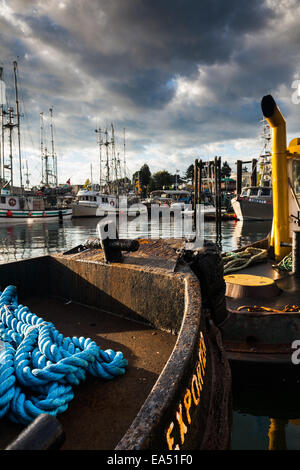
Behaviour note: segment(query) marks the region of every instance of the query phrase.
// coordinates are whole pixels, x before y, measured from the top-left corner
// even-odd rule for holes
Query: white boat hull
[[[118,209],[114,207],[109,207],[108,205],[104,207],[102,206],[92,206],[80,204],[77,204],[72,206],[73,212],[73,217],[102,217],[108,214],[114,214],[118,213]]]
[[[72,209],[68,208],[69,209],[60,209],[40,211],[33,211],[9,210],[11,211],[4,210],[0,210],[0,224],[27,222],[30,223],[36,221],[60,220],[61,218],[66,219],[70,219],[72,216]]]

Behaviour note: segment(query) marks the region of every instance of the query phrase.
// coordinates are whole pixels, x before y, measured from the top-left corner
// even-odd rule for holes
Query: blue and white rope
[[[12,421],[24,424],[29,423],[42,413],[47,413],[55,416],[68,408],[68,404],[74,397],[73,386],[85,380],[87,373],[106,379],[111,379],[119,375],[123,375],[128,362],[121,352],[114,352],[111,348],[103,352],[91,338],[65,337],[56,329],[52,323],[46,321],[29,311],[28,307],[18,304],[16,286],[8,286],[0,295],[0,358],[0,418],[5,415]]]

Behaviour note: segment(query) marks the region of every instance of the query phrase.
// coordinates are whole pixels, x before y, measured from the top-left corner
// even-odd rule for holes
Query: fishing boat
[[[59,204],[56,195],[49,195],[47,196],[40,191],[26,191],[23,184],[20,131],[20,117],[17,78],[17,63],[15,60],[14,65],[14,76],[16,111],[14,115],[14,109],[6,105],[4,98],[1,93],[1,110],[0,110],[2,125],[0,171],[1,175],[0,179],[1,183],[0,202],[0,223],[29,222],[37,220],[58,219],[71,218],[72,214],[72,209],[65,206],[62,200]],[[20,184],[20,188],[16,188],[14,181],[13,146],[13,138],[15,128],[17,130],[20,174],[19,173]],[[46,185],[48,188],[48,177],[51,172],[48,165],[48,154],[42,154],[42,158],[45,162]],[[8,141],[9,155],[5,155],[5,132],[8,131]],[[52,143],[52,153],[53,161],[55,161],[52,120],[51,121]],[[2,80],[2,75],[3,71],[0,67],[0,81],[1,89],[5,88],[5,84]],[[53,175],[55,175],[57,185],[57,170]],[[52,118],[52,108],[50,108]]]
[[[72,216],[72,208],[68,208],[63,206],[51,206],[46,204],[47,198],[45,198],[33,195],[27,196],[26,194],[20,195],[16,194],[12,194],[8,191],[2,189],[0,197],[0,224],[15,223],[29,223],[42,220],[57,220],[70,219]]]
[[[186,260],[177,240],[148,239],[130,240],[99,238],[73,248],[65,253],[24,260],[0,265],[1,286],[8,286],[1,291],[2,332],[4,322],[14,307],[19,320],[28,321],[32,325],[18,329],[19,333],[27,328],[28,335],[39,335],[39,328],[57,328],[49,335],[41,331],[40,344],[49,341],[42,349],[50,357],[39,360],[40,373],[37,369],[33,375],[45,374],[51,363],[54,381],[56,366],[50,356],[60,350],[54,338],[61,338],[60,345],[69,344],[74,336],[80,338],[79,343],[91,348],[100,348],[103,365],[110,380],[92,375],[74,388],[74,397],[63,412],[47,414],[46,399],[39,402],[26,391],[26,400],[19,404],[22,412],[25,404],[28,422],[18,423],[12,422],[4,415],[0,421],[1,447],[10,450],[59,448],[65,450],[158,450],[229,449],[231,439],[231,376],[217,324],[223,319],[224,311],[219,307],[210,305],[206,297],[208,290],[190,266],[190,258],[196,260],[199,255],[188,250]],[[207,271],[202,280],[211,279],[209,290],[214,286],[217,298],[224,285],[216,270],[220,256],[210,248],[203,248],[199,267]],[[68,376],[60,382],[63,387],[67,378],[81,377],[75,369],[76,356],[57,361],[60,372],[66,359],[75,367],[68,369]],[[7,353],[13,351],[21,337],[16,333]],[[109,376],[118,358],[118,375]],[[63,408],[63,397],[60,391],[59,405]],[[19,302],[28,308],[25,316]],[[85,367],[86,358],[80,366]],[[38,405],[41,413],[37,416]]]
[[[251,220],[256,221],[262,220],[267,221],[273,219],[273,203],[272,188],[268,187],[258,186],[250,187],[243,188],[241,195],[236,197],[231,200],[231,204],[234,211],[238,220],[243,221],[247,221]]]
[[[72,204],[73,212],[73,217],[102,217],[108,214],[119,214],[119,197],[126,197],[128,205],[135,204],[137,197],[131,195],[125,187],[126,175],[125,146],[125,129],[124,132],[124,157],[122,163],[119,155],[116,151],[115,133],[113,124],[111,124],[111,136],[109,137],[107,128],[103,133],[100,128],[95,131],[98,137],[99,153],[99,184],[92,184],[92,165],[91,168],[91,182],[78,191],[74,203]],[[105,155],[102,155],[102,147],[105,147]]]
[[[299,257],[300,253],[299,235],[300,155],[300,138],[295,138],[286,146],[286,122],[271,94],[262,98],[262,111],[272,130],[272,176],[273,198],[273,222],[272,229],[268,237],[254,244],[241,248],[235,252],[224,254],[224,270],[226,286],[226,297],[229,316],[221,327],[224,344],[232,368],[233,376],[237,378],[241,377],[271,383],[298,383],[300,375],[299,365],[300,315],[299,275],[300,271]]]
[[[242,188],[241,194],[239,194],[231,200],[231,205],[235,213],[238,220],[243,221],[268,221],[273,219],[273,205],[272,182],[272,168],[271,157],[269,148],[270,138],[270,129],[267,123],[263,119],[263,129],[264,149],[255,165],[259,168],[256,184]],[[255,167],[255,175],[257,171]]]
[[[75,200],[72,205],[73,213],[73,217],[99,217],[104,216],[108,214],[113,214],[118,213],[118,199],[116,195],[112,194],[107,194],[93,190],[83,189],[78,191]]]

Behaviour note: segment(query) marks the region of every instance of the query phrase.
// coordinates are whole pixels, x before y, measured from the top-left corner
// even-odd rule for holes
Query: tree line
[[[132,178],[134,183],[139,186],[141,192],[145,194],[145,193],[149,193],[155,190],[164,189],[173,189],[175,185],[186,184],[193,184],[194,174],[194,164],[189,165],[189,166],[182,177],[178,174],[173,175],[166,170],[162,170],[152,174],[148,165],[144,163],[141,168],[133,174]],[[221,178],[230,177],[232,171],[226,160],[222,165],[221,172]]]

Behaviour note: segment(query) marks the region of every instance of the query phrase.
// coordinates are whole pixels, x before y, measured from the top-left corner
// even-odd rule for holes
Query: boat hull
[[[268,201],[260,201],[249,198],[235,198],[231,201],[232,207],[235,213],[238,220],[242,220],[246,221],[253,220],[272,220],[273,216],[273,206],[272,202]]]
[[[208,313],[203,311],[199,281],[187,265],[175,270],[178,255],[175,249],[161,241],[153,241],[140,245],[141,251],[124,255],[123,262],[107,264],[101,250],[90,250],[81,254],[49,256],[0,265],[1,285],[16,284],[21,299],[38,294],[43,298],[50,296],[64,300],[64,306],[73,301],[66,319],[66,326],[71,335],[73,328],[84,332],[84,321],[88,322],[89,329],[94,325],[95,341],[101,340],[103,327],[98,331],[95,325],[103,325],[104,320],[98,310],[114,313],[115,319],[111,338],[122,343],[122,336],[116,336],[122,317],[137,322],[140,328],[144,324],[152,327],[154,336],[165,330],[175,335],[175,345],[158,376],[146,370],[145,364],[135,371],[135,358],[139,353],[137,348],[149,348],[147,353],[154,356],[154,363],[160,354],[149,334],[149,341],[135,341],[138,327],[129,330],[132,340],[125,349],[130,363],[125,376],[101,385],[103,394],[93,393],[92,408],[88,406],[87,387],[82,398],[78,398],[78,410],[81,427],[75,434],[76,404],[58,418],[66,434],[64,449],[91,448],[97,436],[98,448],[101,448],[101,433],[108,434],[121,423],[119,436],[115,436],[114,449],[119,450],[162,450],[224,449],[230,447],[232,414],[231,405],[231,378],[230,369],[223,348],[219,329],[211,322],[206,322]],[[146,392],[149,373],[154,381],[153,386],[148,391],[140,408],[130,420],[126,430],[126,421],[122,421],[123,409],[135,409],[138,398],[134,393],[133,399],[129,400],[133,385],[141,381],[140,391]],[[77,315],[75,305],[92,307],[88,315]],[[110,404],[108,387],[116,387],[117,398]],[[109,429],[103,425],[107,409],[112,410]],[[57,322],[65,319],[63,314],[57,316]],[[153,256],[157,249],[160,256]],[[83,402],[85,411],[88,415],[83,415]],[[75,392],[80,394],[80,385]],[[100,408],[101,414],[95,419]],[[122,349],[122,344],[118,344],[118,348]]]
[[[34,221],[59,220],[64,219],[70,219],[72,216],[72,209],[54,209],[56,210],[34,211],[24,211],[18,210],[14,211],[10,211],[10,214],[8,215],[7,211],[0,210],[0,224],[20,223],[21,222],[30,223]]]
[[[96,207],[91,206],[87,206],[78,204],[72,207],[73,211],[73,218],[96,217],[102,217],[108,214],[114,214],[118,213],[118,209],[113,207],[104,207],[106,208],[95,206]]]

